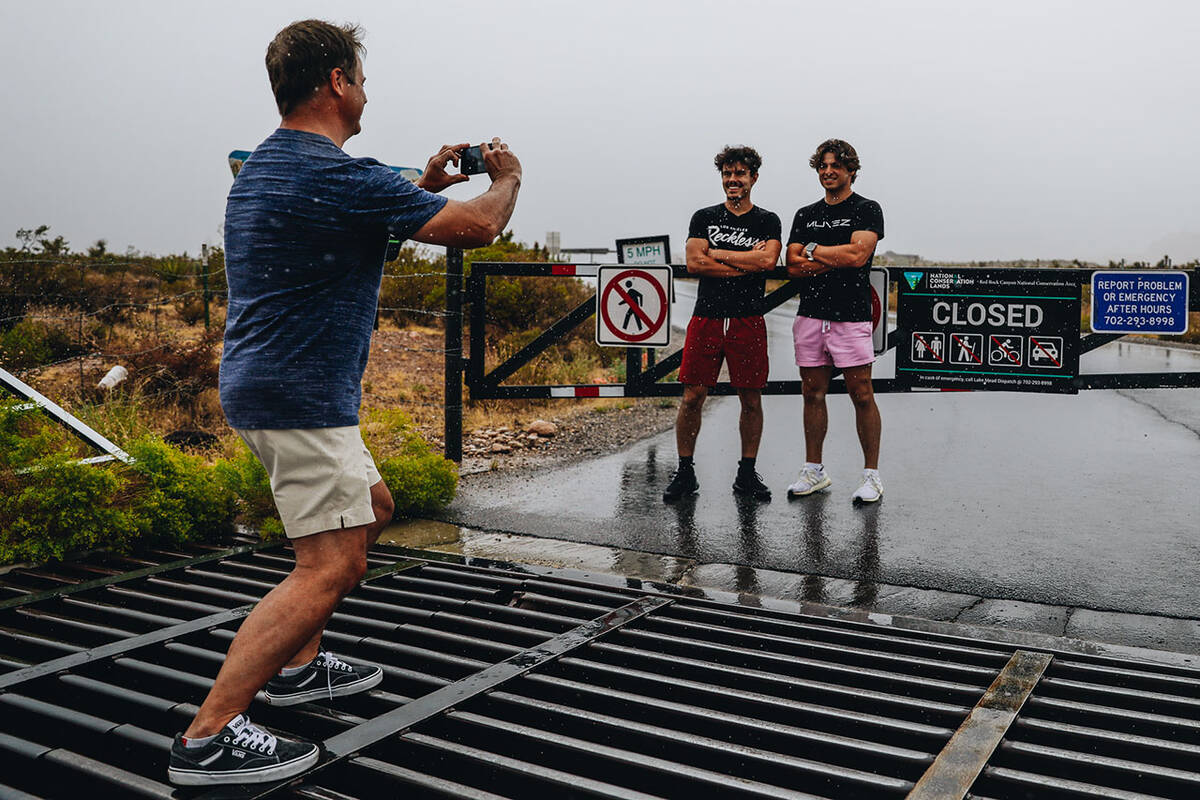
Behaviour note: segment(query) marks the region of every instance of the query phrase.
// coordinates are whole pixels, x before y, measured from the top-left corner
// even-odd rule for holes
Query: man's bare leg
[[[805,439],[806,461],[815,464],[822,464],[823,442],[827,432],[828,422],[828,414],[825,400],[833,368],[826,366],[820,367],[800,367],[804,405],[803,410],[803,423]]]
[[[693,457],[701,425],[702,409],[708,390],[704,385],[689,385],[684,386],[684,391],[677,415],[676,428],[677,454],[681,457]]]
[[[392,520],[394,512],[394,501],[385,483],[381,480],[370,488],[372,504],[375,515],[375,521],[366,527],[366,552],[376,543],[381,533]],[[319,652],[321,640],[324,633],[324,625],[296,654],[283,665],[284,668],[292,668],[306,665],[314,660]]]
[[[739,429],[741,441],[741,453],[743,458],[756,458],[761,439],[764,418],[761,400],[761,390],[743,389],[737,389],[741,407],[739,422]]]
[[[355,528],[328,531],[292,540],[297,564],[292,572],[259,602],[243,622],[231,645],[213,686],[184,735],[190,739],[216,734],[231,718],[247,709],[256,692],[307,642],[323,628],[339,601],[356,586],[366,570],[365,539],[368,525]]]
[[[875,400],[871,378],[871,364],[861,366],[846,368],[844,372],[847,388],[855,407],[856,415],[856,427],[864,455],[864,469],[877,469],[879,455],[881,432],[881,417]]]

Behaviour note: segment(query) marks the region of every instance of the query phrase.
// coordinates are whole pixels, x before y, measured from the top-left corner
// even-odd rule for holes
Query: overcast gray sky
[[[219,243],[231,149],[251,149],[278,125],[263,63],[264,47],[283,25],[307,17],[358,22],[367,30],[368,98],[363,133],[347,142],[347,152],[419,167],[441,143],[503,136],[522,159],[526,175],[512,225],[519,240],[542,242],[548,230],[560,230],[564,247],[613,246],[614,238],[668,233],[678,261],[692,211],[723,199],[711,157],[726,143],[751,143],[765,158],[753,201],[780,214],[786,231],[795,209],[821,196],[807,159],[817,142],[836,135],[856,145],[863,165],[855,189],[883,205],[888,233],[880,248],[944,259],[1200,257],[1200,157],[1195,144],[1200,120],[1200,3],[1176,1],[839,2],[620,0],[591,4],[505,0],[184,3],[42,1],[0,4],[3,124],[0,128],[0,246],[15,245],[15,230],[47,223],[79,250],[104,237],[113,251],[196,252],[202,242]],[[463,199],[483,189],[478,178],[448,193]]]

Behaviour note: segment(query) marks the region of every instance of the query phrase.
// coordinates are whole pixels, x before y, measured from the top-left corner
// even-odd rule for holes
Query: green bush
[[[432,513],[439,510],[453,500],[457,486],[458,475],[455,463],[432,452],[428,444],[420,435],[408,415],[396,409],[375,409],[368,413],[363,425],[364,438],[375,459],[381,475],[394,500],[396,518],[404,518]]]
[[[0,562],[58,560],[70,552],[102,546],[126,552],[142,528],[135,514],[126,507],[124,491],[128,481],[116,471],[80,463],[66,453],[53,453],[37,459],[25,472],[0,472]]]
[[[385,459],[378,463],[379,470],[395,501],[395,518],[405,518],[433,513],[450,503],[454,498],[458,477],[454,463],[433,452],[420,455],[397,456]]]
[[[80,350],[72,340],[72,336],[61,328],[55,328],[40,322],[29,320],[22,320],[6,331],[0,334],[0,361],[7,369],[20,371],[66,358]]]
[[[215,536],[231,533],[235,510],[235,496],[231,488],[221,481],[219,473],[205,465],[199,457],[186,454],[157,438],[147,437],[130,444],[128,451],[135,461],[128,469],[132,474],[131,511],[142,529],[141,538],[146,542],[158,545],[176,545],[205,536]]]
[[[283,535],[283,528],[278,516],[266,470],[257,458],[243,444],[239,444],[239,451],[234,457],[216,462],[213,469],[221,484],[233,496],[236,516],[245,525],[258,529],[263,539],[278,538]]]

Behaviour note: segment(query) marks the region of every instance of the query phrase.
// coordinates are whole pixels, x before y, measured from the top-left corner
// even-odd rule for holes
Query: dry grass
[[[153,376],[157,354],[166,350],[177,351],[200,341],[206,332],[203,323],[187,324],[170,307],[158,313],[141,312],[113,326],[95,345],[110,356],[90,356],[31,371],[21,377],[28,383],[120,445],[148,432],[164,435],[181,430],[196,430],[215,435],[219,441],[212,455],[231,456],[238,447],[238,438],[224,420],[215,383],[185,399],[156,387]],[[414,326],[399,328],[384,319],[372,339],[372,350],[363,382],[362,416],[365,420],[373,409],[401,410],[410,416],[425,439],[441,450],[444,427],[444,333],[437,328]],[[486,400],[472,401],[464,388],[463,433],[486,428],[523,428],[537,418],[550,417],[567,420],[601,409],[621,408],[630,401],[622,399]],[[136,361],[142,366],[131,369],[130,379],[109,394],[94,388],[102,376],[115,364],[129,365]],[[594,363],[583,372],[587,382],[613,381],[612,372]],[[214,308],[213,331],[223,328],[223,309]],[[219,342],[212,355],[219,359]]]

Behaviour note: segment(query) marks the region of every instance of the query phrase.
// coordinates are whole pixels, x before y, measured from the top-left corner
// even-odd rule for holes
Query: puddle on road
[[[675,583],[694,565],[693,561],[676,557],[572,542],[547,538],[483,532],[446,523],[426,520],[412,520],[392,524],[381,533],[380,543],[490,559],[588,571],[613,573],[639,579]]]

